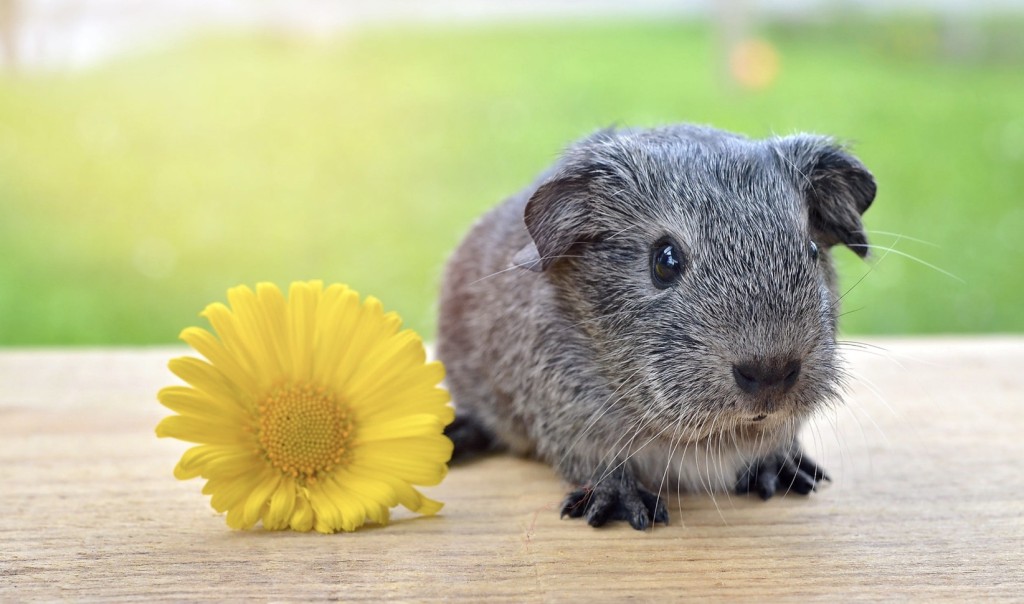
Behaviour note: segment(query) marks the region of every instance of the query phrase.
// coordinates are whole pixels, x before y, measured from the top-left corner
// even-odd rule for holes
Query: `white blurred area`
[[[185,36],[206,30],[262,31],[324,38],[344,29],[367,24],[397,22],[469,22],[558,19],[659,18],[714,18],[727,29],[731,20],[746,21],[754,14],[792,20],[820,18],[853,12],[877,13],[920,12],[937,13],[952,21],[966,14],[1024,12],[1024,0],[574,0],[0,0],[0,63],[7,71],[73,70],[91,66],[122,53],[171,44]]]

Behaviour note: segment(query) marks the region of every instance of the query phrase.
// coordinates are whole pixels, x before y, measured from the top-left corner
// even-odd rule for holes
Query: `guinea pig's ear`
[[[557,174],[539,187],[528,201],[523,216],[526,227],[532,241],[513,257],[514,265],[537,272],[544,271],[559,258],[565,255],[572,245],[585,238],[588,179],[586,174],[569,172]]]
[[[779,149],[789,167],[795,171],[796,184],[803,194],[808,207],[811,232],[817,241],[829,247],[841,243],[847,246],[862,258],[867,257],[869,250],[868,242],[861,220],[861,215],[869,208],[876,194],[876,186],[873,176],[859,160],[845,151],[843,147],[830,138],[811,135],[796,135],[779,140]]]

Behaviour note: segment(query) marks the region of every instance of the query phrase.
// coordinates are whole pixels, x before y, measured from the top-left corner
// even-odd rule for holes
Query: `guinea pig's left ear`
[[[565,255],[574,244],[586,238],[588,185],[587,175],[568,171],[555,175],[542,184],[531,196],[525,208],[523,219],[532,241],[513,257],[513,264],[537,272],[544,271],[560,258]]]
[[[816,240],[828,247],[842,243],[864,259],[869,253],[868,241],[860,217],[870,206],[876,194],[876,185],[872,175],[861,162],[830,138],[811,135],[797,135],[778,140],[778,149],[789,169],[793,170],[797,186],[804,196],[808,207],[811,232]]]

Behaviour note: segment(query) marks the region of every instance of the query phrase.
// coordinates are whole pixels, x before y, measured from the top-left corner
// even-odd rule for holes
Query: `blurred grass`
[[[771,88],[756,93],[731,91],[717,82],[715,46],[708,27],[680,23],[564,24],[396,29],[348,33],[329,43],[258,36],[207,37],[168,51],[122,59],[88,72],[63,76],[31,74],[0,80],[0,344],[156,343],[173,341],[182,327],[203,323],[195,314],[235,284],[316,278],[347,283],[382,300],[428,338],[433,334],[436,291],[444,259],[477,215],[531,181],[567,142],[607,124],[652,125],[691,120],[757,136],[813,130],[846,138],[876,175],[881,191],[865,222],[874,232],[873,241],[919,257],[965,280],[964,284],[900,255],[877,250],[873,269],[840,252],[845,286],[857,285],[845,299],[847,332],[889,333],[1022,331],[1024,189],[1024,61],[1014,45],[952,61],[943,55],[937,27],[924,20],[812,28],[780,27],[765,32],[781,53],[781,75]],[[1013,36],[1024,30],[1004,23]]]

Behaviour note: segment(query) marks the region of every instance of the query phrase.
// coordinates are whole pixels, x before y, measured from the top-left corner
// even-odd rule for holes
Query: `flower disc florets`
[[[276,389],[259,404],[259,441],[262,451],[273,466],[294,477],[308,479],[322,472],[329,472],[345,459],[351,445],[349,441],[353,430],[353,423],[346,409],[339,405],[336,397],[321,387],[291,385]]]

